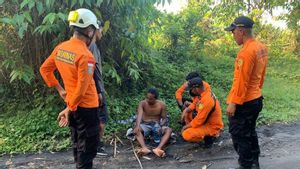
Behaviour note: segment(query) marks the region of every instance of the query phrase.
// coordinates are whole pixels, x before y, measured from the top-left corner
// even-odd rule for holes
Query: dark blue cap
[[[251,28],[253,27],[254,21],[251,19],[245,16],[239,16],[241,17],[236,18],[232,24],[228,27],[223,30],[227,31],[231,31],[238,27]]]
[[[196,77],[191,79],[188,81],[188,88],[191,89],[197,87],[203,87],[203,82],[201,78],[200,77]]]
[[[187,80],[185,81],[188,81],[192,79],[193,78],[197,77],[201,77],[198,72],[194,71],[192,72],[191,72],[187,75],[185,79]]]

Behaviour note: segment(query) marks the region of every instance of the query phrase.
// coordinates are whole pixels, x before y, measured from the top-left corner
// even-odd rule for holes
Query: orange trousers
[[[219,135],[219,131],[212,128],[212,127],[208,125],[204,125],[196,128],[189,128],[183,131],[182,136],[185,141],[192,142],[199,142],[203,140],[205,136],[215,136]]]
[[[208,124],[205,124],[196,128],[189,128],[183,131],[182,136],[185,141],[192,142],[199,142],[203,140],[205,136],[218,136],[219,134],[219,130],[214,129],[213,126],[212,126]],[[188,124],[192,119],[192,115],[193,114],[189,113],[185,120],[187,123],[185,124]]]

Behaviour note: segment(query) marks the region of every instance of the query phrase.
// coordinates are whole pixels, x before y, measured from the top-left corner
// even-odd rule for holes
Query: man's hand
[[[59,94],[62,99],[65,100],[66,96],[66,94],[67,94],[65,90],[61,90],[60,92],[59,90]]]
[[[230,117],[234,116],[236,109],[236,104],[232,103],[230,103],[227,107],[226,112],[228,117]]]
[[[134,130],[133,131],[134,134],[138,134],[140,131],[140,127],[139,126],[135,126]]]
[[[59,127],[66,127],[69,123],[69,116],[70,112],[68,108],[65,108],[64,110],[59,113],[57,120],[59,124]]]
[[[188,101],[185,101],[184,104],[185,107],[187,107],[193,102]]]
[[[185,108],[181,115],[181,123],[185,123],[185,118],[187,114],[187,113]]]

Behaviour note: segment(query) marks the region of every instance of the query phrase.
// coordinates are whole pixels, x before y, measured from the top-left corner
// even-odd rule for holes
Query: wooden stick
[[[208,168],[214,163],[210,163],[207,165],[207,169]]]
[[[116,151],[117,147],[116,142],[116,138],[114,138],[114,159],[116,156]]]
[[[134,146],[132,141],[130,140],[132,147],[132,149],[137,160],[139,164],[141,169],[143,169],[143,168],[142,164],[137,155],[134,149]]]
[[[116,134],[115,136],[119,142],[123,145],[125,144],[121,141],[121,140]]]
[[[114,139],[113,137],[111,141],[110,142],[111,147],[112,145],[112,144],[114,140]]]

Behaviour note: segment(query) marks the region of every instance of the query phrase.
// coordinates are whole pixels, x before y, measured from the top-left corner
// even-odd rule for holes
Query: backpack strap
[[[214,106],[213,107],[208,114],[205,120],[204,124],[207,122],[211,115],[215,110],[216,104],[216,97],[214,93],[212,91],[211,93],[211,97],[213,98],[214,102]]]

